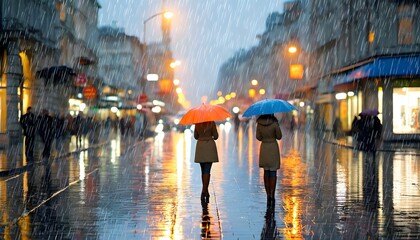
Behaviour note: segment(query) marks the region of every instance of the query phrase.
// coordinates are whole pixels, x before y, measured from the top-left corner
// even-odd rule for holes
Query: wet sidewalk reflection
[[[227,126],[220,126],[217,144],[220,162],[213,165],[210,187],[210,203],[201,203],[201,174],[199,166],[193,159],[196,142],[191,133],[166,132],[144,141],[114,137],[105,147],[79,153],[40,165],[29,171],[13,177],[0,179],[0,237],[7,239],[29,238],[34,239],[62,238],[69,239],[301,239],[420,239],[420,191],[419,186],[420,156],[396,151],[371,153],[365,153],[327,143],[315,135],[285,130],[281,143],[281,168],[278,173],[275,205],[267,206],[263,180],[263,172],[258,166],[259,142],[255,140],[254,127],[231,129]]]

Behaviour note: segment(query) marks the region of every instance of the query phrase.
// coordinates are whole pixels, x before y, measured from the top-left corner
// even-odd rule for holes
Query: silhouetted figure
[[[112,121],[110,117],[107,117],[106,122],[105,120],[104,127],[105,137],[108,138],[111,130],[112,125]]]
[[[53,123],[53,119],[49,114],[48,110],[47,109],[43,109],[41,114],[38,118],[37,120],[37,124],[39,127],[38,132],[44,145],[42,156],[44,159],[48,159],[50,156],[51,152],[51,148],[55,133],[54,132]]]
[[[58,151],[60,151],[62,147],[63,143],[63,140],[65,137],[67,125],[66,127],[66,120],[63,115],[59,116],[57,115],[53,117],[53,125],[55,136],[54,136],[56,141],[55,144],[55,149]]]
[[[296,117],[292,116],[290,122],[290,128],[292,131],[295,130],[296,126],[296,123],[295,118]]]
[[[382,125],[378,117],[376,116],[364,115],[360,115],[361,119],[357,120],[356,128],[357,134],[356,132],[357,145],[360,150],[367,151],[376,151],[378,143],[378,141],[381,137],[382,133]]]
[[[369,210],[375,211],[379,206],[379,195],[378,186],[379,184],[377,166],[374,152],[373,154],[367,154],[364,162],[363,177],[363,196],[365,208]]]
[[[358,139],[357,138],[358,128],[358,120],[359,120],[357,116],[354,116],[353,121],[352,119],[351,130],[351,134],[354,140]]]
[[[334,138],[336,138],[337,139],[342,127],[340,118],[336,117],[336,118],[333,124],[333,130]]]
[[[208,207],[208,203],[202,201],[202,214],[201,233],[201,238],[204,239],[210,239],[211,237],[211,232],[210,228],[211,224],[211,217],[209,213]]]
[[[208,189],[210,181],[210,174],[213,161],[214,162],[218,162],[218,155],[215,140],[217,140],[219,135],[214,121],[209,122],[199,123],[195,124],[194,134],[194,138],[197,140],[195,156],[195,162],[200,164],[202,176],[202,184],[201,201],[205,202],[209,202],[210,195]]]
[[[125,136],[126,132],[126,120],[124,117],[120,119],[119,124],[119,125],[121,136]]]
[[[75,118],[73,122],[75,135],[76,135],[76,146],[77,148],[82,146],[83,137],[85,133],[85,120],[82,112],[79,112],[77,116]]]
[[[277,140],[280,140],[282,138],[282,134],[277,118],[272,114],[267,115],[261,115],[257,120],[256,136],[257,140],[262,142],[260,147],[259,160],[259,167],[264,169],[264,184],[266,192],[267,198],[267,205],[274,205],[275,197],[275,193],[277,178],[277,170],[280,169],[280,155],[279,146]]]
[[[236,131],[239,129],[240,125],[240,120],[239,115],[240,114],[236,113],[234,115],[234,126]]]
[[[20,122],[21,126],[23,130],[23,133],[25,137],[25,153],[26,157],[29,162],[34,160],[34,142],[35,144],[36,122],[35,116],[32,112],[32,108],[28,107],[26,113],[21,117]]]

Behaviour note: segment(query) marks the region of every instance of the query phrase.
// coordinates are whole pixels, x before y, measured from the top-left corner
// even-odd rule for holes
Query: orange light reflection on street
[[[154,190],[157,196],[161,196],[157,201],[161,204],[151,204],[152,211],[161,213],[160,220],[155,222],[154,219],[149,219],[149,224],[157,226],[161,231],[161,235],[163,239],[183,239],[183,235],[177,235],[183,233],[182,229],[179,231],[174,231],[174,227],[179,228],[183,226],[173,226],[176,215],[175,213],[179,211],[176,204],[179,198],[178,188],[179,180],[178,171],[184,171],[177,168],[179,165],[178,159],[174,161],[178,156],[169,157],[164,155],[164,148],[167,148],[168,146],[176,148],[176,142],[164,143],[165,138],[162,136],[160,137],[155,137],[151,151],[152,158],[150,164],[154,168],[162,168],[166,175],[165,179],[158,185],[154,185]]]
[[[301,209],[303,204],[304,199],[302,198],[307,195],[302,192],[301,186],[306,186],[306,164],[301,161],[299,154],[296,150],[292,150],[283,157],[281,158],[281,175],[288,176],[281,178],[281,185],[285,186],[284,191],[281,197],[284,204],[284,218],[285,228],[283,230],[286,239],[303,239],[303,235],[305,230],[302,224],[302,217],[304,214],[304,209]]]
[[[250,127],[248,129],[248,168],[249,166],[248,173],[248,174],[251,179],[252,174],[253,158],[254,147],[253,149],[254,130],[255,132],[254,128]]]

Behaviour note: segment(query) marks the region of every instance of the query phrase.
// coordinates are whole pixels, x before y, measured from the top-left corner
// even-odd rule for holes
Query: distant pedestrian
[[[32,112],[32,108],[28,106],[26,113],[21,117],[20,122],[21,126],[23,130],[23,133],[25,137],[25,154],[28,161],[33,161],[34,159],[34,153],[33,155],[34,150],[34,146],[36,129],[36,122],[35,116]]]
[[[55,136],[56,141],[55,142],[55,147],[56,151],[60,151],[62,149],[63,145],[63,141],[65,137],[66,133],[66,127],[67,129],[66,123],[67,125],[66,120],[63,114],[61,115],[55,115],[53,118],[53,125]]]
[[[53,119],[49,114],[48,110],[47,109],[43,109],[41,115],[37,117],[38,132],[44,145],[42,156],[44,159],[48,159],[50,157],[51,151],[52,142],[53,142],[55,134],[54,131],[53,123]]]
[[[295,117],[293,116],[291,116],[290,124],[290,128],[292,131],[295,130],[296,124]]]
[[[85,130],[85,120],[83,116],[83,112],[79,112],[77,116],[75,117],[73,122],[74,130],[76,137],[76,148],[81,147]]]
[[[108,138],[111,130],[112,125],[112,121],[110,117],[107,117],[107,118],[104,124],[104,129],[105,137]]]
[[[194,138],[197,140],[195,156],[195,162],[200,164],[201,170],[202,185],[201,200],[203,202],[209,202],[210,193],[208,189],[210,181],[210,176],[212,164],[214,162],[218,162],[218,154],[216,145],[215,140],[217,140],[219,135],[214,121],[210,121],[212,122],[207,122],[195,124],[194,134]]]
[[[357,135],[356,137],[358,130],[358,122],[359,120],[357,116],[354,116],[353,121],[352,119],[351,130],[351,134],[354,140],[355,138],[356,140]]]
[[[277,178],[277,170],[280,169],[280,153],[279,146],[276,140],[280,140],[282,138],[282,134],[277,118],[272,114],[265,115],[261,115],[257,120],[256,136],[257,140],[262,142],[260,147],[259,160],[259,167],[264,169],[264,184],[267,197],[267,205],[269,206],[274,205],[275,199],[275,193]]]
[[[336,117],[336,118],[333,124],[333,130],[334,138],[337,139],[339,134],[341,131],[342,127],[340,118]]]
[[[239,129],[240,125],[240,120],[239,115],[240,114],[236,113],[234,115],[234,123],[235,131],[237,131]]]
[[[375,152],[379,143],[378,141],[382,135],[382,124],[377,116],[363,115],[359,114],[361,118],[357,123],[357,145],[360,150],[366,151]]]
[[[121,136],[125,136],[126,130],[126,119],[127,118],[123,117],[119,120],[119,124],[120,132]]]

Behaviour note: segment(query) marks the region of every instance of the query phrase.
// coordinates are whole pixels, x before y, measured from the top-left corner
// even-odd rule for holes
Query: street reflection
[[[280,174],[282,192],[281,197],[283,205],[282,207],[284,211],[284,222],[285,226],[282,230],[284,235],[287,239],[303,238],[304,231],[304,227],[302,223],[303,211],[304,199],[308,194],[306,186],[307,186],[306,177],[306,165],[301,159],[298,151],[294,149],[290,149],[285,155],[282,155],[281,163]]]
[[[272,240],[280,238],[279,237],[279,235],[277,229],[275,217],[275,208],[271,207],[267,207],[266,212],[264,218],[264,223],[261,234],[260,239],[269,240],[273,239]]]
[[[242,239],[250,239],[248,233],[261,234],[261,238],[269,239],[273,236],[280,236],[286,239],[319,239],[327,236],[331,239],[385,239],[418,237],[416,220],[420,219],[419,184],[420,161],[417,155],[401,152],[386,152],[366,153],[336,146],[311,137],[312,141],[296,142],[296,138],[303,138],[302,133],[285,131],[281,142],[281,165],[276,192],[277,199],[274,208],[266,208],[257,157],[260,143],[255,139],[255,128],[251,127],[228,131],[225,126],[221,131],[218,148],[221,155],[220,162],[214,165],[214,177],[211,184],[212,197],[209,204],[200,205],[199,194],[201,183],[199,167],[193,161],[195,142],[191,132],[167,132],[162,136],[146,140],[135,148],[115,139],[103,149],[73,154],[67,159],[55,160],[16,176],[0,179],[0,239],[40,239],[56,237],[62,232],[70,232],[69,238],[76,239],[129,236],[136,238],[185,239],[206,238],[219,238],[228,232]],[[244,219],[250,223],[249,228],[240,223]],[[90,174],[98,168],[98,174]]]
[[[212,238],[211,228],[211,218],[212,218],[209,212],[208,205],[208,203],[206,203],[203,201],[201,202],[202,206],[202,220],[200,228],[201,228],[201,235],[200,235],[202,239],[208,239]]]

